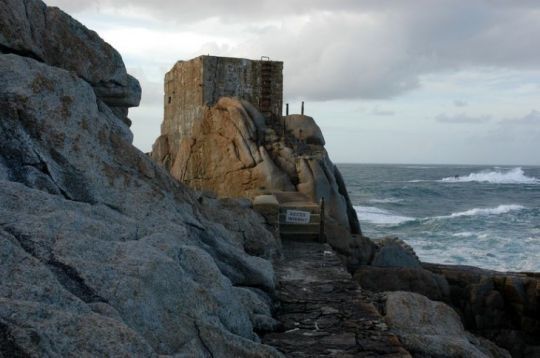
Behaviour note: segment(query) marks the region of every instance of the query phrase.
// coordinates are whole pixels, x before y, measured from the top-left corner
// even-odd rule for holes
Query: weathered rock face
[[[354,278],[364,289],[376,292],[393,291],[406,291],[418,293],[434,300],[442,301],[452,306],[461,316],[465,328],[488,339],[511,352],[513,357],[526,357],[538,355],[540,348],[538,344],[540,337],[539,308],[540,290],[540,275],[531,273],[512,273],[498,272],[465,266],[456,266],[421,263],[412,249],[403,241],[396,238],[385,238],[372,243],[375,247],[370,258],[353,267],[355,273]],[[423,344],[417,342],[419,347]]]
[[[196,189],[213,191],[220,197],[253,197],[265,192],[278,191],[299,191],[315,202],[325,197],[327,214],[338,225],[354,233],[360,232],[358,221],[349,199],[345,186],[337,168],[330,160],[323,146],[324,140],[321,133],[311,117],[293,116],[284,117],[287,130],[283,129],[282,123],[266,120],[255,107],[246,101],[240,101],[232,98],[222,97],[215,106],[206,109],[200,119],[194,122],[189,136],[180,137],[179,151],[175,151],[170,144],[177,136],[177,132],[163,132],[153,145],[152,158],[166,167],[174,177]],[[305,128],[305,141],[297,138],[304,136],[299,131],[300,127]],[[162,130],[176,127],[170,123],[162,126]]]
[[[438,275],[445,277],[449,282],[451,294],[450,301],[461,313],[467,328],[484,336],[510,351],[514,357],[526,357],[537,356],[540,351],[540,274],[512,273],[498,272],[471,267],[430,264],[423,264],[426,269]]]
[[[446,279],[442,276],[434,274],[426,270],[421,269],[389,267],[363,266],[358,269],[353,278],[365,289],[376,292],[391,291],[408,291],[418,293],[435,300],[449,301],[449,287]]]
[[[465,331],[458,314],[450,307],[443,303],[432,301],[419,294],[398,291],[388,293],[385,304],[385,320],[392,332],[398,336],[406,348],[415,356],[442,357],[510,357],[507,351],[498,347],[486,340],[476,337]]]
[[[219,223],[231,216],[248,217],[255,215],[238,206],[229,214],[214,215],[209,205],[199,203],[197,195],[179,183],[131,144],[132,134],[113,109],[136,104],[126,99],[138,96],[138,86],[131,86],[119,55],[94,34],[57,9],[50,9],[38,1],[5,1],[0,4],[0,42],[4,53],[0,56],[0,262],[0,355],[61,356],[67,355],[96,356],[149,356],[175,354],[182,356],[280,356],[275,350],[260,343],[254,331],[262,328],[270,318],[268,293],[274,290],[275,280],[271,263],[267,259],[279,251],[279,243],[265,230],[262,218],[245,223]],[[88,53],[70,61],[68,54],[80,51],[76,38],[84,42]],[[260,257],[247,255],[246,249]]]
[[[75,72],[77,76],[91,84],[97,96],[107,104],[126,122],[127,108],[137,106],[141,97],[141,89],[138,81],[127,73],[121,57],[117,51],[99,37],[95,32],[88,29],[58,8],[48,7],[40,0],[5,0],[0,3],[0,53],[13,53],[32,58],[50,65]]]

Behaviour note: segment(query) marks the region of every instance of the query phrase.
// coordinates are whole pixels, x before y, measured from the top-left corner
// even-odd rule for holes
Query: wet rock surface
[[[277,294],[280,304],[275,316],[281,323],[279,331],[268,333],[263,336],[263,342],[275,347],[289,357],[362,357],[373,356],[396,357],[410,357],[409,353],[405,350],[396,336],[390,332],[375,305],[382,297],[360,289],[343,267],[342,263],[328,245],[317,243],[297,242],[285,241],[283,245],[284,258],[275,266],[279,282]]]

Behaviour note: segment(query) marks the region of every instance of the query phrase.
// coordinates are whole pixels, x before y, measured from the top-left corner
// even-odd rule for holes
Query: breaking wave
[[[526,176],[521,167],[517,167],[509,170],[496,169],[491,171],[483,171],[470,174],[466,176],[447,177],[440,180],[443,182],[457,183],[466,182],[484,182],[498,184],[540,184],[540,179],[533,177]]]
[[[385,225],[397,225],[409,221],[413,221],[417,219],[411,217],[403,216],[392,212],[388,210],[381,209],[376,207],[368,206],[354,206],[359,218],[360,222],[364,221],[369,222],[374,224]]]
[[[402,199],[397,198],[389,197],[391,198],[376,199],[372,199],[368,200],[368,202],[375,203],[396,203],[401,202],[404,200]]]
[[[469,216],[495,215],[505,214],[512,211],[516,211],[521,210],[526,208],[522,205],[514,204],[510,204],[508,205],[500,205],[496,207],[492,208],[475,208],[468,210],[460,212],[452,213],[449,215],[441,216],[437,216],[433,218],[437,219],[444,219],[460,217]]]
[[[475,208],[464,211],[452,213],[448,215],[437,216],[421,218],[417,218],[401,215],[392,211],[370,206],[354,206],[360,222],[367,222],[378,225],[398,225],[406,222],[415,221],[423,222],[432,220],[449,219],[464,217],[499,215],[508,213],[514,211],[524,210],[526,207],[516,204],[508,204],[490,208]],[[454,235],[458,237],[461,236],[465,237],[475,235],[470,232],[464,232]]]

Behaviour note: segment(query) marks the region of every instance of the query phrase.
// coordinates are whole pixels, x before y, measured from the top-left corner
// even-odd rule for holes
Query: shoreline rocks
[[[540,350],[540,273],[517,273],[486,270],[475,267],[426,263],[421,263],[412,249],[404,242],[396,238],[385,238],[374,241],[375,246],[368,262],[353,267],[354,279],[364,289],[376,292],[392,292],[405,291],[420,294],[430,299],[443,302],[454,308],[461,318],[464,327],[471,332],[488,339],[511,353],[513,357],[527,357],[536,355]],[[419,343],[413,347],[421,347]]]
[[[443,303],[430,300],[422,295],[409,292],[396,291],[387,293],[384,304],[385,320],[392,332],[399,336],[400,340],[413,356],[446,357],[510,357],[509,353],[486,340],[477,337],[465,331],[459,315],[450,307]]]

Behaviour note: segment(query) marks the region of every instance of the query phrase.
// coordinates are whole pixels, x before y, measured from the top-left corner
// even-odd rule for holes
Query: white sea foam
[[[533,177],[526,176],[522,168],[520,167],[510,169],[506,170],[499,168],[489,171],[484,171],[472,173],[466,176],[447,177],[440,180],[440,181],[453,183],[470,182],[484,182],[498,184],[540,184],[540,179]]]
[[[401,202],[404,200],[402,199],[397,198],[389,197],[391,198],[376,199],[372,199],[368,200],[368,202],[373,203],[396,203]]]
[[[475,234],[474,232],[466,231],[465,232],[461,232],[453,233],[452,236],[455,237],[471,237],[475,236]]]
[[[475,208],[468,210],[460,212],[452,213],[448,215],[433,217],[436,219],[444,219],[460,217],[469,216],[495,215],[505,214],[512,211],[516,211],[521,210],[526,208],[522,205],[514,204],[509,204],[507,205],[500,205],[496,207],[492,208]]]
[[[384,225],[395,225],[409,221],[417,220],[412,217],[403,216],[392,212],[388,210],[381,209],[376,207],[368,206],[354,206],[357,213],[360,221],[371,222],[369,223]]]

